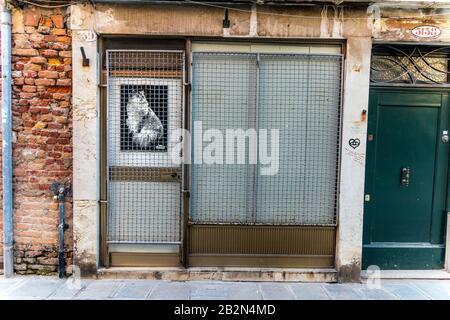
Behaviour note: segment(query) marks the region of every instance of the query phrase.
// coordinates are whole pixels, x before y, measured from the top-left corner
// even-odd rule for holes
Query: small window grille
[[[405,46],[376,45],[373,49],[371,68],[371,83],[379,85],[408,85],[417,86],[421,85],[426,86],[449,86],[449,58],[450,48],[444,47]]]

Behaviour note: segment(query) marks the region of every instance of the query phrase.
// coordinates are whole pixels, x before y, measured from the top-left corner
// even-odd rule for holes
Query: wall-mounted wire
[[[192,0],[184,0],[184,2],[193,4],[203,6],[218,8],[223,9],[227,9],[230,11],[235,11],[240,12],[251,13],[251,10],[221,5],[215,3],[207,2],[203,2]],[[275,16],[295,18],[306,19],[321,19],[321,16],[310,16],[289,14],[277,13],[262,11],[258,11],[258,14],[262,15]],[[408,18],[408,19],[433,17],[442,16],[450,16],[450,11],[442,13],[426,14],[422,14],[418,16],[406,17],[391,16],[387,18],[396,19],[403,19]],[[342,17],[343,20],[366,20],[371,17],[367,16],[368,17]],[[322,5],[306,3],[303,5],[314,6],[324,6]],[[270,5],[266,3],[260,7],[268,6]],[[384,6],[379,6],[380,9],[384,8],[388,8]],[[429,5],[426,9],[431,9]],[[336,5],[336,7],[341,7],[343,6]],[[441,8],[444,9],[450,9],[450,8]],[[438,9],[433,7],[432,9]],[[334,3],[339,3],[338,1]],[[408,9],[407,7],[403,9]],[[394,8],[396,7],[389,7]]]
[[[73,4],[78,1],[66,1],[58,0],[50,1],[30,0],[16,0],[17,3],[19,3],[31,5],[42,8],[50,9],[67,7]],[[59,3],[57,4],[49,4],[50,2],[55,3]]]

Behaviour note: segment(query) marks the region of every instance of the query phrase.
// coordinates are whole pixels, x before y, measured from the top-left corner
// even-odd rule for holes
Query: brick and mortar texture
[[[15,271],[20,274],[51,274],[56,272],[58,263],[58,205],[49,190],[49,185],[55,181],[72,181],[72,123],[71,108],[72,76],[71,34],[67,26],[68,17],[65,10],[50,10],[27,7],[23,9],[14,9],[12,16],[12,59],[13,95],[12,100],[13,122],[13,152],[14,236]],[[65,205],[67,222],[70,228],[65,232],[66,250],[66,264],[70,265],[72,261],[73,242],[72,235],[72,202],[69,196]]]

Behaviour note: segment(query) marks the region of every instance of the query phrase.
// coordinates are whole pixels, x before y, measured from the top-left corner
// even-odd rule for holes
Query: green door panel
[[[377,134],[375,138],[377,160],[375,164],[371,196],[375,212],[385,212],[389,214],[376,214],[372,216],[372,224],[371,241],[376,242],[429,242],[430,225],[432,210],[432,201],[434,178],[434,163],[439,109],[435,108],[379,106]],[[410,171],[410,184],[406,186],[400,186],[401,172],[402,167],[408,167]]]
[[[444,232],[446,205],[446,191],[448,168],[448,143],[442,142],[442,133],[448,129],[448,97],[444,92],[397,89],[372,89],[370,93],[365,193],[370,195],[370,201],[365,202],[363,246],[363,269],[369,265],[377,265],[383,269],[425,269],[442,268],[444,261]],[[409,184],[402,184],[402,168],[410,169]]]
[[[379,105],[396,106],[406,106],[410,107],[414,106],[425,107],[440,107],[442,102],[442,94],[438,93],[428,93],[426,94],[418,93],[414,90],[407,90],[410,92],[405,92],[402,90],[404,92],[389,92],[385,91],[382,93],[379,91],[375,91],[372,93],[379,96]]]
[[[419,245],[415,247],[392,248],[381,246],[376,246],[368,248],[365,248],[363,261],[365,261],[364,269],[371,265],[376,265],[383,270],[393,270],[397,269],[412,270],[425,270],[438,269],[442,268],[444,257],[444,251],[443,247],[422,247]]]

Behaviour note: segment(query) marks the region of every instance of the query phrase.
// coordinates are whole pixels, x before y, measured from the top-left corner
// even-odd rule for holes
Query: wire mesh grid
[[[259,175],[257,195],[257,217],[259,222],[295,224],[334,224],[337,199],[337,174],[339,142],[341,65],[340,56],[298,55],[260,55],[260,80],[259,127],[267,129],[279,129],[280,134],[279,149],[279,172],[274,175]]]
[[[193,89],[192,98],[194,123],[192,132],[194,136],[203,134],[195,130],[200,121],[203,133],[209,130],[219,130],[223,133],[228,129],[250,129],[256,126],[255,112],[256,96],[256,56],[243,54],[199,54],[195,53],[193,61]],[[194,162],[191,166],[191,190],[190,213],[192,221],[213,222],[252,222],[254,210],[254,203],[248,200],[253,198],[254,190],[255,165],[247,164],[221,164],[220,154],[218,157],[218,163],[205,163],[206,159],[203,159],[203,145],[196,144],[194,140],[192,155]],[[197,163],[196,158],[200,159],[202,163]],[[237,154],[240,150],[235,150]]]
[[[245,164],[195,164],[191,166],[191,197],[190,220],[200,223],[290,224],[295,225],[336,225],[340,120],[342,55],[193,53],[193,92],[192,96],[193,122],[201,121],[203,131],[210,129],[226,130],[240,128],[244,130],[255,128],[260,141],[262,129],[268,129],[270,142],[271,129],[279,130],[279,142],[269,143],[268,152],[273,154],[278,146],[278,171],[273,175],[263,175],[261,160],[257,165]],[[201,151],[194,141],[193,154]],[[223,158],[227,157],[228,146],[224,146]]]
[[[181,217],[180,166],[174,164],[172,157],[174,149],[180,138],[172,133],[181,127],[182,111],[182,86],[184,67],[184,53],[180,51],[144,51],[110,50],[107,54],[108,88],[108,117],[107,121],[108,167],[108,243],[155,243],[180,242],[180,225]]]

